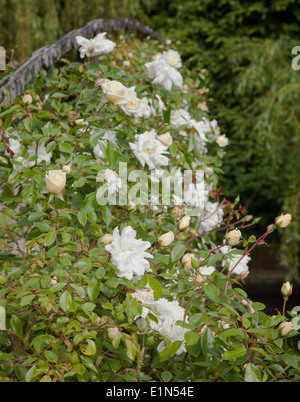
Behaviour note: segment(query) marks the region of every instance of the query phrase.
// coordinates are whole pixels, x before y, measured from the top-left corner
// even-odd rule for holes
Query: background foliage
[[[31,56],[32,52],[45,45],[51,44],[73,29],[77,29],[92,20],[98,18],[112,18],[131,17],[137,14],[139,0],[92,0],[88,1],[78,0],[49,0],[45,1],[33,0],[0,0],[0,23],[1,27],[0,36],[0,43],[9,53],[12,48],[15,52],[14,56],[17,61],[24,63]]]
[[[249,212],[262,217],[261,227],[282,211],[289,211],[293,212],[294,224],[279,238],[273,235],[273,242],[280,241],[283,261],[288,265],[291,277],[297,278],[299,273],[299,168],[299,92],[300,76],[299,71],[293,71],[291,67],[292,58],[291,51],[294,46],[299,45],[300,37],[299,27],[300,17],[299,3],[293,0],[255,1],[219,0],[187,1],[142,1],[145,21],[164,34],[171,37],[174,41],[180,40],[179,48],[184,58],[188,60],[191,66],[197,65],[206,69],[206,78],[212,100],[211,111],[217,115],[221,126],[230,138],[230,148],[223,166],[227,177],[222,183],[224,190],[233,198],[239,193],[242,201]]]

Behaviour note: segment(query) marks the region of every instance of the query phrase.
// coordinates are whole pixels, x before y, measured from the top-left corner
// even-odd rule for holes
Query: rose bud
[[[70,165],[64,165],[62,168],[62,172],[67,173],[65,174],[70,174],[72,170]]]
[[[31,95],[29,94],[25,94],[22,99],[23,103],[26,105],[30,105],[33,101],[33,99]]]
[[[109,339],[114,340],[112,339],[116,338],[116,335],[117,337],[119,333],[119,329],[116,327],[112,327],[114,328],[109,328],[107,331]]]
[[[284,282],[281,289],[281,293],[283,297],[287,297],[291,296],[293,288],[293,284],[292,286],[289,282],[285,282],[285,284]]]
[[[191,217],[188,215],[184,216],[178,223],[178,230],[182,231],[186,230],[189,226]]]
[[[163,247],[166,247],[170,245],[174,239],[174,233],[171,231],[170,231],[166,233],[160,236],[159,235],[158,241],[159,245]]]
[[[172,137],[169,132],[162,134],[157,137],[160,142],[167,147],[169,147],[171,145],[173,141]]]
[[[198,265],[198,263],[197,259],[194,254],[190,253],[188,253],[183,256],[181,261],[184,266],[184,269],[188,271],[190,271],[193,266]],[[195,261],[192,261],[193,260]]]
[[[234,246],[238,244],[240,240],[241,234],[240,230],[236,229],[234,229],[226,234],[225,237],[226,241],[229,246]]]
[[[55,194],[59,196],[59,198],[62,198],[62,194],[61,194],[65,187],[66,183],[66,173],[61,170],[51,170],[46,176],[46,185],[47,189],[50,193]]]
[[[292,322],[284,321],[279,325],[278,329],[282,337],[288,337],[294,329],[291,323]]]
[[[105,244],[106,245],[110,244],[112,242],[113,236],[110,234],[108,233],[104,235],[101,239],[101,243]]]
[[[283,214],[281,215],[275,219],[275,223],[277,227],[282,228],[283,228],[287,227],[290,223],[292,218],[291,214]]]

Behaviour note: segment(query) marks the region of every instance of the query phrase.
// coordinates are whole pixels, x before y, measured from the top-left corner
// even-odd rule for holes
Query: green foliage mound
[[[53,69],[50,79],[44,71],[27,87],[25,96],[1,111],[0,176],[1,204],[0,237],[0,380],[20,382],[208,381],[235,382],[299,381],[299,320],[296,314],[285,311],[285,296],[282,313],[271,317],[264,313],[265,306],[249,299],[243,288],[243,279],[248,273],[249,253],[280,225],[271,223],[259,239],[248,235],[248,229],[258,221],[246,215],[237,198],[233,203],[227,200],[218,184],[227,141],[216,121],[196,106],[203,97],[199,72],[183,68],[177,53],[159,54],[171,50],[155,42],[119,39],[111,53],[71,62],[66,57]],[[139,185],[137,176],[126,179],[129,200],[125,203],[112,202],[117,191],[125,187],[124,171],[118,169],[127,166],[126,178],[138,170],[145,174],[149,183],[157,183],[160,171],[168,165],[171,187],[178,182],[177,170],[190,170],[194,173],[186,194],[191,197],[169,205],[156,204],[145,183]],[[189,217],[188,211],[194,196],[196,171],[203,171],[202,184],[205,191],[205,204],[200,206],[201,213]],[[151,62],[154,55],[160,72],[147,75],[146,63]]]

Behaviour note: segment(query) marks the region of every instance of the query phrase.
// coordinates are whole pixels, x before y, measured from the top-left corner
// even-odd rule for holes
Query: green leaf
[[[135,360],[136,353],[137,351],[137,347],[134,342],[127,338],[125,338],[126,352],[128,358],[133,361]]]
[[[165,361],[169,359],[173,356],[174,356],[177,351],[180,347],[182,343],[181,341],[175,341],[175,342],[168,344],[167,345],[163,351],[159,354],[160,361]]]
[[[286,364],[295,368],[298,370],[300,370],[300,365],[299,358],[300,360],[299,356],[292,354],[285,354],[281,356],[282,359]]]
[[[106,206],[104,206],[102,210],[102,216],[104,221],[107,227],[111,223],[112,219],[112,215],[110,209]]]
[[[246,348],[242,347],[241,348],[237,348],[229,351],[226,351],[223,355],[223,360],[229,360],[234,359],[241,356],[245,355],[247,352]]]
[[[188,346],[196,344],[199,340],[199,334],[196,334],[198,333],[191,331],[189,331],[185,333],[185,339],[186,341]]]
[[[171,381],[172,377],[173,377],[172,375],[169,371],[165,371],[161,373],[161,377],[164,382],[168,382]]]
[[[11,318],[10,323],[12,331],[16,334],[19,339],[22,340],[23,336],[23,321],[18,317],[14,315],[12,315]]]
[[[44,355],[47,360],[51,362],[56,363],[57,361],[57,355],[52,351],[46,350],[48,351],[45,351]]]
[[[115,147],[111,141],[107,141],[107,145],[106,148],[105,153],[107,160],[108,161],[110,165],[113,165],[115,161],[116,157]]]
[[[218,302],[218,300],[220,292],[218,288],[213,284],[209,284],[211,285],[205,285],[204,288],[204,292],[209,299],[216,303]]]
[[[6,311],[5,307],[1,306],[0,307],[0,331],[2,330],[6,330]]]
[[[71,294],[67,291],[66,291],[61,295],[60,300],[60,305],[62,309],[66,312],[67,311],[71,308],[72,304],[72,298]]]
[[[70,144],[66,143],[59,143],[59,149],[61,152],[71,154],[72,152],[72,148]]]
[[[21,298],[20,306],[21,305],[23,307],[27,305],[36,297],[35,294],[30,294],[32,295],[28,295]]]
[[[149,284],[154,293],[154,295],[156,298],[160,298],[162,294],[162,286],[160,282],[154,278],[153,277],[149,277]]]
[[[52,231],[50,233],[49,231],[44,240],[44,244],[45,246],[49,246],[53,244],[55,242],[56,238],[56,234]]]
[[[84,226],[85,226],[85,225],[87,221],[87,214],[83,211],[79,211],[77,215],[77,218],[80,224]]]
[[[245,382],[261,382],[260,377],[260,372],[258,368],[252,363],[248,363],[245,369],[245,371],[244,378]]]
[[[172,262],[175,262],[179,260],[184,254],[186,249],[185,245],[181,244],[177,244],[172,250],[171,254],[171,258]]]
[[[88,285],[87,291],[91,301],[92,302],[96,299],[100,291],[101,281],[100,282],[96,277],[92,278]]]

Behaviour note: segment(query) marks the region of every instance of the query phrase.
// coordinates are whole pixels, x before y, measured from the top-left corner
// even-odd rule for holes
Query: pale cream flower
[[[182,218],[181,219],[178,223],[178,226],[177,226],[180,231],[182,231],[186,230],[189,226],[191,217],[188,215],[187,215]]]
[[[174,238],[174,233],[171,231],[170,231],[166,233],[160,236],[159,235],[158,241],[159,245],[163,247],[167,247],[168,246],[173,242]]]
[[[168,147],[172,144],[173,140],[172,137],[169,132],[165,132],[167,133],[162,134],[157,137],[160,142],[167,147]]]
[[[234,246],[238,244],[240,240],[241,234],[240,230],[236,229],[234,229],[227,233],[225,236],[226,241],[229,246]]]
[[[23,103],[26,105],[30,105],[33,101],[33,99],[31,95],[29,94],[25,94],[22,99]]]
[[[46,187],[47,189],[50,193],[58,195],[59,198],[63,200],[62,193],[65,187],[66,183],[66,173],[61,170],[50,170],[46,176]]]
[[[227,146],[229,141],[225,134],[221,135],[220,135],[216,138],[216,142],[220,147],[224,147]]]
[[[286,228],[291,222],[292,217],[291,214],[282,214],[275,219],[275,223],[277,227],[282,228]]]

